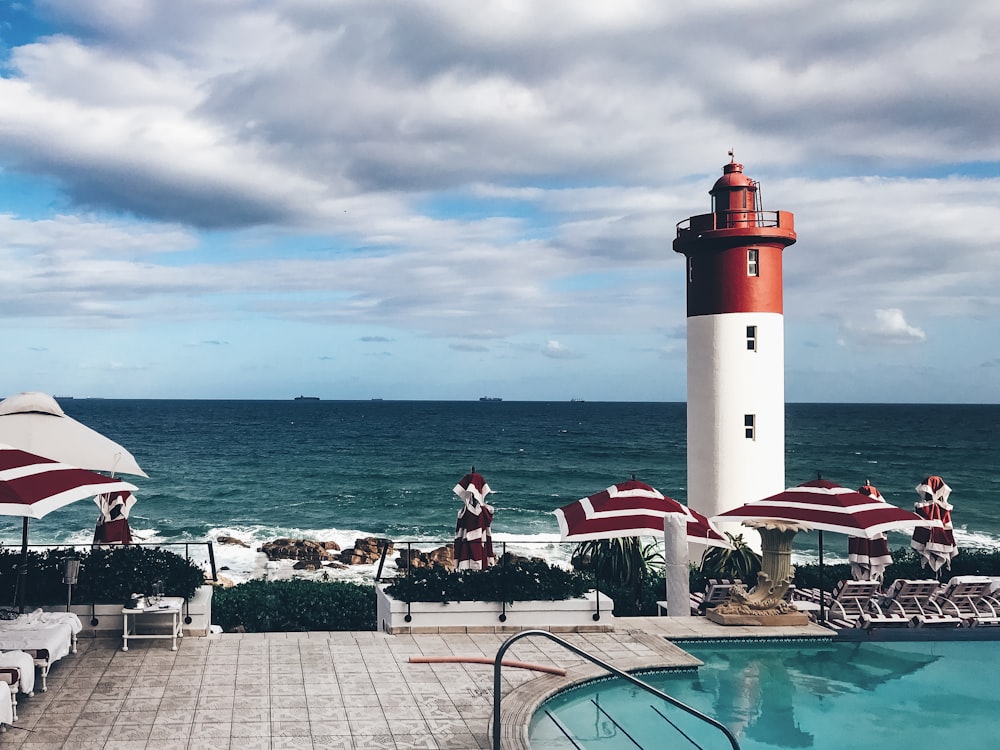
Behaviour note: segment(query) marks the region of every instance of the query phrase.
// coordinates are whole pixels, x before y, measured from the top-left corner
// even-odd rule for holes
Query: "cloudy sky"
[[[764,209],[794,211],[799,241],[785,253],[786,395],[789,401],[1000,402],[1000,128],[1000,5],[990,0],[965,0],[947,9],[929,0],[665,3],[660,0],[64,0],[0,1],[0,313],[3,329],[0,395],[29,389],[78,396],[177,398],[287,398],[302,393],[329,398],[667,400],[685,400],[684,262],[671,248],[676,222],[711,209],[708,192],[732,150],[762,187]]]

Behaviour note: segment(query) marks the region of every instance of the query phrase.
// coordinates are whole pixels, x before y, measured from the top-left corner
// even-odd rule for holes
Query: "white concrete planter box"
[[[123,626],[122,603],[114,604],[72,605],[70,611],[76,613],[84,627],[78,637],[112,636],[121,638]],[[206,585],[198,588],[194,596],[181,611],[184,636],[203,636],[208,634],[211,623],[211,604],[213,587]],[[52,611],[65,611],[65,607],[49,606],[43,608]],[[183,622],[188,615],[191,619],[191,623]],[[97,625],[92,624],[93,618],[97,618]]]
[[[501,603],[480,601],[440,603],[436,602],[413,602],[409,604],[386,594],[384,585],[377,585],[377,627],[380,631],[392,634],[448,632],[511,632],[529,629],[539,629],[558,632],[607,631],[614,628],[613,601],[604,594],[600,594],[600,619],[593,619],[598,610],[598,594],[594,590],[579,598],[556,601],[518,601],[505,606]]]

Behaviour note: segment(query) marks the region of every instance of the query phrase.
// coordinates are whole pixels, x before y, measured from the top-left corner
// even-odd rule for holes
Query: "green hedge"
[[[413,569],[409,573],[386,588],[387,593],[399,600],[413,602],[489,601],[511,603],[515,601],[540,600],[556,601],[578,597],[594,587],[593,576],[550,566],[540,559],[505,559],[501,558],[500,563],[483,571],[449,571],[439,566]]]
[[[345,582],[328,582],[293,579],[278,581],[253,580],[228,588],[215,588],[212,603],[213,621],[227,632],[359,631],[374,630],[376,625],[375,587]]]
[[[100,548],[74,553],[81,562],[78,583],[72,588],[72,603],[77,604],[106,603],[124,603],[132,593],[152,594],[155,581],[163,582],[163,594],[189,599],[204,582],[204,572],[199,566],[183,557],[161,548],[128,546],[122,547]],[[27,603],[31,605],[66,604],[67,588],[62,581],[63,562],[69,551],[54,549],[41,553],[29,550],[26,581]],[[19,550],[5,548],[0,551],[0,603],[14,603],[21,554]]]

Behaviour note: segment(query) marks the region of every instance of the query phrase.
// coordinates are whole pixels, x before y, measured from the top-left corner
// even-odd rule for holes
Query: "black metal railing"
[[[396,568],[404,577],[412,573],[413,548],[419,544],[423,549],[436,543],[428,540],[390,542],[383,540],[380,544],[380,553],[375,580],[377,584],[389,579],[383,579],[384,564],[391,545],[395,550],[405,547],[406,553],[402,558],[404,565]],[[596,622],[601,619],[600,562],[599,556],[592,564],[594,581],[595,599],[595,609],[592,619]],[[533,545],[550,547],[555,546],[561,547],[567,545],[574,549],[578,546],[578,542],[539,541],[531,540],[512,540],[509,546],[513,548],[529,548]],[[497,563],[503,571],[510,560],[508,540],[494,542],[494,550],[499,549]],[[503,590],[504,577],[501,572],[500,580],[501,588],[498,616],[499,623],[506,623],[508,599]],[[411,600],[405,600],[407,610],[403,620],[408,623],[412,622]],[[449,540],[439,546],[450,544],[453,540]],[[572,559],[572,552],[567,557],[567,561]]]
[[[606,671],[655,696],[724,734],[733,750],[739,750],[738,740],[724,724],[639,679],[633,675],[621,670],[546,630],[529,630],[512,635],[498,649],[494,662],[494,685],[492,731],[492,750],[501,750],[501,744],[502,660],[508,649],[517,641],[523,638],[537,636],[545,637]]]

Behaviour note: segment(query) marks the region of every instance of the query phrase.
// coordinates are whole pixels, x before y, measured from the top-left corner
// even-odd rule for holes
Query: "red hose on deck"
[[[457,663],[494,664],[494,658],[482,656],[409,656],[409,663]],[[526,669],[562,676],[566,675],[566,670],[561,668],[510,660],[502,660],[502,666]]]

